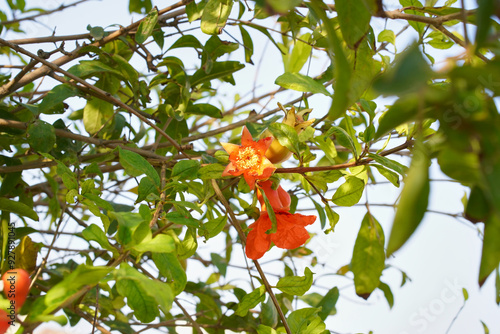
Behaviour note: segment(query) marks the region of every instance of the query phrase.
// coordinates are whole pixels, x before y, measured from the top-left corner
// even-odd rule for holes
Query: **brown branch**
[[[226,209],[226,210],[230,217],[230,222],[236,230],[241,240],[243,248],[246,244],[246,236],[238,222],[234,213],[219,187],[216,180],[212,179],[211,182],[215,192],[218,198]],[[285,329],[288,334],[292,334],[283,312],[280,307],[272,288],[267,279],[258,261],[253,259],[255,266],[270,297],[272,301],[278,312],[280,318]]]
[[[330,166],[304,167],[281,168],[277,168],[274,173],[299,173],[301,174],[309,172],[314,172],[323,171],[344,169],[367,164],[374,160],[372,158],[368,158],[362,160]],[[415,140],[408,140],[408,141],[396,147],[387,150],[380,153],[379,155],[384,156],[392,154],[412,146]]]
[[[24,49],[5,40],[0,39],[0,43],[18,52],[26,55],[42,63],[53,70],[61,73],[79,83],[98,94],[100,99],[111,103],[116,106],[120,107],[133,114],[145,123],[156,130],[161,135],[167,139],[179,152],[183,153],[183,151],[179,144],[166,133],[148,119],[139,111],[131,107],[120,100],[114,97],[109,93],[97,87],[74,75],[54,64]],[[72,84],[77,87],[79,87],[69,80],[68,83]]]
[[[0,98],[2,98],[16,90],[37,79],[50,73],[55,68],[48,66],[43,66],[25,76],[18,82],[10,87],[5,86],[0,87]],[[129,34],[132,30],[137,29],[140,24],[144,19],[143,19],[133,23],[126,27],[122,27],[118,30],[106,36],[102,39],[89,45],[100,47],[119,38],[124,35]],[[78,47],[73,51],[53,61],[51,64],[58,67],[63,65],[85,55],[85,53],[81,53],[80,51],[82,47]],[[167,18],[171,16],[174,17],[179,14],[179,12],[184,10],[184,9],[170,13],[169,12],[193,1],[194,0],[182,0],[159,11],[159,15],[163,15],[162,17]],[[13,45],[11,42],[9,45]]]

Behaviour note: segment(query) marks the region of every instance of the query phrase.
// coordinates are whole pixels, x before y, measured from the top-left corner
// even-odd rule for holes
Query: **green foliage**
[[[85,22],[82,33],[59,37],[60,22],[45,21],[50,30],[46,37],[27,36],[35,25],[53,11],[32,7],[24,0],[8,0],[0,13],[2,35],[0,53],[4,63],[0,77],[0,199],[2,271],[14,266],[27,269],[35,281],[17,319],[24,319],[18,332],[35,332],[41,323],[51,321],[72,326],[82,323],[102,331],[126,333],[157,331],[176,333],[180,326],[192,326],[194,332],[319,333],[331,331],[331,317],[343,316],[337,300],[383,295],[390,309],[404,306],[393,275],[381,276],[410,247],[422,247],[422,239],[407,245],[429,209],[467,224],[482,247],[481,256],[477,255],[479,285],[494,284],[495,299],[500,305],[500,117],[498,111],[500,73],[498,7],[495,1],[483,0],[464,11],[458,1],[404,0],[388,12],[380,1],[266,0],[249,1],[199,0],[160,5],[148,0],[128,0],[129,19],[94,26]],[[284,189],[257,197],[257,189],[250,189],[246,181],[262,172],[264,140],[259,143],[242,142],[242,126],[246,126],[256,142],[271,133],[287,157],[291,151],[294,158],[279,164],[270,179]],[[463,213],[431,203],[429,198],[442,198],[435,174],[453,184],[463,196]],[[361,207],[367,209],[354,242],[337,252],[334,240],[352,232],[351,216]],[[352,263],[333,269],[330,261],[352,251]],[[397,208],[386,245],[385,236],[391,223],[378,207]],[[243,257],[252,245],[265,255],[255,263]],[[282,115],[276,104],[292,106],[298,113]],[[259,200],[265,204],[269,219],[252,225],[262,214]],[[87,16],[85,1],[74,3],[76,13]],[[410,283],[405,263],[400,263],[404,285]],[[308,219],[298,214],[317,216],[313,225],[304,227]],[[467,287],[463,299],[473,299],[474,289]],[[59,10],[71,21],[71,12],[63,5]],[[341,290],[348,280],[355,289]],[[456,238],[450,229],[447,240]]]

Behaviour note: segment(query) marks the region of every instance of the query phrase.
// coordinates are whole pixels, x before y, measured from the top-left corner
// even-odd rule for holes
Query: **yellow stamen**
[[[238,169],[252,169],[256,167],[257,167],[261,160],[259,156],[255,150],[251,147],[246,147],[239,150],[238,154],[234,163]]]

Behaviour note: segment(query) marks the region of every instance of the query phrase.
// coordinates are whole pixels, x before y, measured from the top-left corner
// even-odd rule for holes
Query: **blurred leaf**
[[[135,39],[137,43],[142,44],[151,36],[156,25],[158,21],[158,10],[155,8],[153,8],[146,17],[142,20],[140,24],[135,35]]]
[[[473,184],[479,181],[480,175],[479,176],[480,164],[479,159],[477,155],[473,153],[458,151],[451,147],[447,147],[440,152],[438,156],[438,162],[442,171],[451,178],[466,184]]]
[[[97,98],[92,98],[87,101],[85,108],[84,106],[83,115],[83,122],[86,130],[89,134],[93,135],[102,129],[110,120],[113,116],[113,105],[108,102],[102,100]]]
[[[465,217],[475,223],[477,222],[484,221],[488,218],[491,209],[488,201],[485,196],[484,192],[480,187],[476,185],[471,188],[471,190],[464,213]]]
[[[391,255],[402,246],[409,239],[420,223],[427,209],[430,188],[429,183],[429,158],[425,152],[418,148],[414,153],[411,165],[407,176],[404,180],[404,185],[398,205],[393,224],[387,248],[387,256]]]
[[[354,282],[356,290],[356,294],[366,300],[370,295],[380,284],[380,277],[385,266],[385,253],[384,249],[385,243],[385,239],[383,230],[378,221],[368,212],[367,212],[362,221],[360,229],[357,236],[353,251],[351,263],[351,269],[354,275]]]
[[[478,48],[484,47],[488,39],[488,35],[490,34],[490,28],[492,24],[491,15],[494,13],[495,7],[498,7],[498,2],[494,0],[477,0],[478,8],[477,7],[476,18],[477,28],[476,32],[475,41]]]
[[[310,92],[315,94],[320,93],[330,97],[330,94],[322,84],[316,81],[310,77],[299,73],[293,73],[285,72],[276,79],[275,84],[287,89],[290,89],[302,92]]]
[[[371,153],[367,153],[369,154],[367,156],[380,164],[393,170],[397,172],[402,176],[405,176],[409,168],[396,161],[380,155]]]
[[[217,34],[221,34],[224,27],[231,11],[234,2],[231,0],[209,0],[204,9],[201,18],[201,22],[200,26],[203,33],[211,35]]]
[[[52,125],[40,120],[39,120],[34,123],[29,125],[27,132],[28,136],[28,142],[31,148],[36,152],[41,152],[46,153],[50,151],[54,146],[56,142],[56,136],[54,127]]]
[[[340,28],[345,41],[350,48],[354,48],[367,33],[370,26],[371,14],[369,9],[364,1],[338,0],[335,3],[336,7],[335,8],[337,12]]]
[[[396,187],[399,187],[400,185],[399,175],[383,166],[376,164],[371,164],[371,166],[375,167],[379,172],[382,175],[390,182]]]
[[[0,197],[0,210],[5,211],[11,212],[21,216],[27,217],[38,222],[39,218],[36,212],[30,207],[23,203],[16,201],[11,200],[4,197]]]
[[[239,26],[240,32],[242,36],[242,40],[245,54],[245,61],[248,63],[253,64],[253,62],[251,58],[254,52],[254,47],[252,39],[249,33],[244,29],[242,25]]]
[[[376,79],[373,85],[374,89],[383,94],[388,95],[398,95],[400,94],[418,90],[426,85],[431,78],[432,72],[429,66],[423,57],[419,49],[418,45],[413,45],[398,56],[395,61],[395,65],[380,77]]]
[[[493,211],[485,222],[484,234],[481,261],[479,273],[479,285],[482,286],[490,274],[497,269],[500,263],[500,242],[498,242],[500,239],[500,218],[497,212]]]
[[[383,292],[386,299],[389,305],[390,309],[392,309],[394,305],[394,297],[392,292],[389,286],[386,284],[382,282],[381,281],[378,287]]]
[[[285,73],[298,73],[302,68],[305,64],[311,55],[312,46],[306,43],[310,39],[310,34],[309,33],[302,35],[296,40],[291,53],[284,61]]]

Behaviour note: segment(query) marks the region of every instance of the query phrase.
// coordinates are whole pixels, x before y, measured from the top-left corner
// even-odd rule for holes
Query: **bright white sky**
[[[420,227],[408,243],[388,262],[393,268],[385,270],[382,278],[392,289],[395,299],[395,306],[391,311],[381,292],[375,292],[366,302],[355,295],[352,281],[343,277],[329,275],[350,262],[354,243],[362,218],[367,211],[364,205],[350,208],[335,208],[342,217],[334,234],[324,235],[317,223],[309,231],[318,234],[309,245],[317,254],[319,261],[326,264],[324,269],[319,265],[313,268],[317,285],[329,289],[337,285],[341,290],[341,296],[337,305],[338,315],[327,319],[327,328],[335,333],[368,333],[371,329],[376,334],[398,334],[445,333],[464,302],[462,288],[468,289],[469,299],[448,333],[453,334],[474,333],[484,333],[480,320],[485,322],[492,333],[500,333],[500,310],[494,301],[494,279],[490,278],[480,290],[477,284],[481,247],[479,228],[469,223],[441,214],[427,213]],[[103,0],[90,2],[65,11],[63,15],[55,14],[38,20],[43,24],[27,23],[27,30],[30,37],[51,35],[54,27],[56,35],[85,33],[87,25],[108,27],[112,30],[111,24],[129,25],[128,1]],[[280,57],[273,45],[262,40],[254,40],[255,51],[254,60],[255,66],[249,65],[236,75],[237,86],[226,90],[227,101],[226,106],[231,106],[233,94],[239,92],[242,96],[252,90],[254,80],[258,81],[260,93],[275,89],[274,79],[281,74]],[[371,211],[381,224],[388,239],[394,212],[392,208],[374,205],[395,203],[399,190],[390,185],[381,184],[376,186],[369,186],[361,203],[368,197]],[[465,193],[460,185],[449,182],[437,181],[432,183],[430,210],[448,213],[458,213],[463,211],[461,200]],[[265,270],[282,275],[282,265],[273,260],[281,257],[281,252],[272,250],[261,260]],[[331,103],[324,97],[310,98],[310,105],[314,110],[313,118],[324,115]],[[190,263],[188,274],[190,280],[206,280],[210,273],[196,263]],[[27,6],[34,7],[55,8],[66,2],[55,0],[29,0]],[[204,244],[200,241],[200,255],[223,250],[216,238]],[[329,63],[317,52],[311,68],[311,75],[319,74]],[[245,271],[236,271],[227,277],[227,283],[240,284],[249,280]],[[417,35],[409,28],[398,41],[398,50],[415,39]],[[428,50],[437,60],[463,51],[457,48],[441,53],[429,47]],[[65,329],[64,333],[89,333],[88,325]],[[412,280],[400,289],[401,273],[395,267],[405,271]],[[371,23],[376,32],[384,29],[385,20],[375,19]],[[431,170],[431,178],[437,180],[445,179],[435,164]],[[299,94],[292,92],[278,96],[280,102],[284,103]],[[399,8],[398,1],[384,1],[388,9]],[[175,1],[153,1],[160,9]],[[244,263],[242,253],[236,250],[233,259]],[[48,325],[48,331],[41,329],[36,333],[54,333],[54,326]],[[297,272],[303,274],[304,263],[296,262]],[[187,64],[189,58],[194,59],[194,54],[183,54],[182,59]],[[299,206],[312,207],[311,203],[304,198]],[[475,8],[475,1],[466,1],[468,8]],[[165,43],[167,47],[178,38],[173,37]],[[230,28],[231,34],[237,38],[241,35]],[[145,64],[138,63],[138,70],[145,70]],[[220,38],[232,41],[231,37],[223,34]],[[274,108],[277,100],[273,100],[268,107]],[[317,289],[319,293],[326,293],[326,289]],[[379,109],[383,108],[383,101],[379,101]],[[275,283],[275,278],[270,276],[271,284]],[[196,33],[200,40],[207,38]],[[245,287],[249,292],[249,285],[245,282]],[[177,55],[187,50],[182,48]],[[390,28],[394,22],[387,22]],[[47,44],[47,51],[53,47]]]

